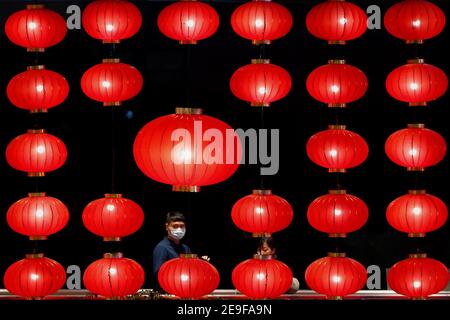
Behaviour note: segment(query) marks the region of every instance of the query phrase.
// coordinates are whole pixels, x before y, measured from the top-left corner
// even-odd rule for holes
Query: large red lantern
[[[368,207],[360,198],[346,193],[346,190],[330,190],[328,194],[315,199],[310,205],[308,209],[307,216],[310,225],[321,232],[328,233],[330,237],[345,237],[349,233],[357,230],[364,226],[368,219]]]
[[[368,80],[364,73],[359,69],[347,64],[345,60],[329,60],[328,64],[315,69],[309,76],[307,80],[307,90],[313,98],[324,103],[327,103],[329,107],[345,107],[347,103],[355,101],[361,98],[366,93],[368,86]]]
[[[391,96],[396,99],[404,102],[408,102],[410,106],[423,106],[427,105],[427,102],[435,100],[442,96],[446,91],[448,87],[448,79],[445,73],[440,69],[434,66],[427,64],[425,64],[423,59],[416,59],[414,60],[408,60],[408,64],[400,67],[391,72],[387,78],[386,83],[386,89]]]
[[[99,236],[103,237],[105,241],[118,241],[122,238],[132,234],[139,230],[143,223],[144,219],[144,213],[142,209],[138,204],[131,200],[123,198],[121,194],[106,194],[104,198],[93,201],[88,204],[84,210],[82,216],[83,222],[86,228],[91,232]]]
[[[449,280],[449,273],[447,267],[443,264],[435,259],[427,258],[427,254],[411,254],[408,259],[403,260],[395,264],[388,272],[388,283],[391,289],[400,294],[413,299],[424,299],[445,289]]]
[[[119,59],[104,59],[102,64],[99,64],[89,69],[83,76],[81,82],[81,86],[84,93],[90,98],[96,101],[103,102],[104,106],[120,106],[122,102],[133,98],[142,90],[143,84],[143,78],[140,72],[135,68],[127,64],[121,63]]]
[[[59,105],[64,102],[68,95],[69,91],[69,85],[65,78],[61,75],[55,72],[45,69],[45,65],[28,67],[28,70],[14,77],[9,83],[7,89],[7,95],[12,104],[22,109],[28,110],[31,112],[45,112],[49,109]]]
[[[215,267],[208,262],[197,258],[197,255],[189,254],[183,254],[178,258],[169,260],[162,265],[158,273],[158,281],[160,285],[167,293],[172,294],[181,298],[185,298],[198,299],[213,292],[218,287],[220,280],[219,274]]]
[[[355,39],[363,35],[367,28],[367,16],[363,10],[353,3],[347,2],[344,0],[329,0],[313,7],[309,12],[306,19],[306,25],[309,32],[316,37],[327,41],[331,44],[345,44],[347,41]]]
[[[307,143],[307,154],[310,159],[318,165],[328,169],[331,172],[346,172],[346,169],[355,167],[363,163],[368,158],[368,146],[364,139],[359,135],[351,131],[347,130],[345,125],[330,125],[328,130],[322,131],[312,136]]]
[[[173,186],[173,191],[198,192],[201,186],[216,184],[229,178],[238,169],[242,152],[240,140],[235,131],[225,123],[215,118],[203,115],[201,109],[177,108],[176,114],[164,116],[156,119],[147,124],[137,135],[134,145],[134,158],[141,171],[153,180]]]
[[[4,283],[5,287],[11,294],[30,299],[41,299],[56,292],[64,286],[66,279],[66,273],[64,268],[57,262],[51,259],[47,258],[42,254],[30,254],[24,259],[16,262],[7,269],[4,276]]]
[[[286,228],[291,222],[293,218],[293,210],[290,204],[284,199],[278,196],[272,194],[271,190],[253,190],[253,194],[244,197],[235,203],[232,209],[232,220],[237,227],[247,232],[251,233],[256,237],[270,237],[272,233],[280,231]]]
[[[438,229],[444,225],[448,217],[448,211],[447,207],[443,201],[433,195],[427,194],[425,190],[410,190],[408,194],[400,197],[391,202],[387,209],[386,216],[389,223],[392,227],[402,232],[407,233],[409,237],[424,237],[427,233]]]
[[[19,136],[14,139],[8,144],[6,152],[6,160],[11,167],[17,170],[27,172],[29,176],[44,176],[45,173],[59,169],[65,162],[67,158],[67,150],[65,144],[57,137],[46,133],[43,129],[39,130],[30,130],[25,134]]]
[[[426,128],[423,124],[409,124],[407,129],[402,129],[392,134],[387,140],[385,146],[385,151],[389,159],[398,165],[405,167],[410,171],[422,171],[426,168],[437,164],[445,157],[446,151],[446,141],[441,135],[434,131]]]
[[[88,266],[83,275],[83,283],[88,290],[93,293],[109,299],[121,299],[128,295],[135,294],[143,285],[145,278],[145,274],[143,269],[136,261],[123,257],[122,253],[106,253],[103,258],[94,262]]]
[[[131,2],[123,0],[95,0],[88,5],[83,12],[82,21],[84,29],[91,37],[103,41],[103,43],[118,43],[122,40],[130,38],[138,32],[142,24],[142,17],[138,8]]]
[[[388,9],[384,17],[384,25],[389,33],[396,37],[404,40],[408,43],[423,43],[424,40],[432,38],[438,35],[444,28],[446,20],[444,12],[437,5],[425,0],[406,0],[395,4]]]
[[[290,269],[287,265],[277,260],[272,255],[255,255],[253,259],[249,259],[237,265],[232,272],[232,281],[235,288],[243,294],[251,298],[258,299],[274,299],[287,292],[292,285],[293,277],[292,271]]]
[[[44,52],[46,48],[48,48],[57,44],[63,40],[67,32],[66,22],[62,16],[51,10],[45,9],[44,5],[28,5],[27,9],[19,11],[10,16],[7,21],[5,27],[5,31],[8,38],[16,45],[27,48],[28,51],[33,51]]]
[[[327,299],[339,300],[348,295],[355,293],[364,287],[366,283],[367,277],[366,269],[358,262],[345,256],[345,253],[329,253],[327,257],[322,258],[315,261],[309,265],[305,273],[305,279],[308,286],[317,293],[326,295]]]
[[[289,92],[291,90],[292,82],[290,75],[286,70],[276,65],[270,63],[270,60],[266,59],[254,59],[251,64],[245,66],[238,69],[233,75],[230,81],[230,87],[233,94],[240,99],[249,102],[251,106],[264,107],[268,107],[272,103],[285,97]]]
[[[271,0],[253,0],[253,1],[242,4],[233,12],[231,19],[231,24],[234,31],[240,36],[247,39],[252,40],[253,44],[270,44],[272,40],[278,39],[286,35],[292,27],[293,23],[293,19],[291,14],[287,8],[277,3],[271,2]]]
[[[157,22],[159,29],[165,36],[178,41],[182,44],[195,44],[200,40],[206,39],[214,34],[217,30],[219,26],[219,16],[213,7],[205,3],[199,2],[195,0],[181,0],[170,5],[163,9],[159,15]]]

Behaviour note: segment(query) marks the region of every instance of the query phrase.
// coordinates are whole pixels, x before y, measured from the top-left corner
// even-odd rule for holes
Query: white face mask
[[[181,240],[184,236],[186,232],[187,231],[183,228],[178,228],[174,229],[169,229],[169,230],[171,237],[177,240]]]

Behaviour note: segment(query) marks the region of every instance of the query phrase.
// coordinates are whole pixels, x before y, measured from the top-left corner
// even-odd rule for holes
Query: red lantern
[[[82,218],[85,226],[89,231],[99,236],[103,237],[105,241],[119,241],[124,237],[131,235],[140,229],[144,220],[144,212],[138,204],[131,200],[123,198],[121,194],[106,194],[104,198],[93,201],[87,205],[83,212]]]
[[[276,65],[270,63],[270,60],[266,59],[254,59],[251,64],[245,66],[238,69],[233,75],[230,81],[230,87],[233,94],[240,99],[251,103],[251,106],[264,107],[268,107],[272,103],[285,97],[291,89],[292,81],[288,72],[284,69]]]
[[[293,210],[290,204],[284,199],[278,196],[272,194],[271,190],[253,190],[253,194],[244,197],[235,203],[232,209],[232,219],[235,225],[242,230],[252,233],[256,237],[270,237],[272,233],[280,231],[286,228],[292,222],[293,216]]]
[[[368,219],[368,207],[360,198],[346,193],[346,190],[330,190],[328,195],[321,196],[313,201],[308,208],[307,217],[310,225],[321,232],[328,233],[330,237],[346,237],[347,233],[353,232],[364,226]]]
[[[205,39],[213,35],[217,30],[219,26],[219,16],[213,7],[205,3],[199,2],[195,0],[182,0],[168,6],[162,10],[158,17],[157,23],[160,31],[166,36],[170,38],[178,41],[182,44],[196,44],[197,41]]]
[[[409,124],[407,129],[400,130],[392,134],[387,140],[385,146],[385,151],[389,159],[398,165],[405,167],[410,171],[424,171],[426,167],[434,166],[440,162],[444,157],[446,153],[446,143],[443,137],[436,132],[425,128],[424,124]]]
[[[151,179],[173,186],[173,191],[198,192],[201,186],[216,184],[229,178],[238,169],[242,152],[240,140],[235,131],[225,123],[215,118],[203,115],[201,109],[178,108],[176,114],[164,116],[156,119],[147,124],[137,135],[134,145],[134,157],[139,168]]]
[[[142,17],[138,8],[132,2],[121,0],[97,0],[90,3],[84,10],[82,18],[83,27],[90,36],[95,39],[101,40],[105,43],[118,43],[122,40],[130,38],[138,32],[142,24]]]
[[[28,198],[24,198],[14,203],[9,209],[7,213],[7,221],[9,226],[16,232],[30,237],[30,240],[46,240],[48,236],[56,233],[63,229],[67,224],[69,219],[69,212],[66,206],[59,200],[55,198],[46,196],[46,193],[30,193]]]
[[[395,4],[388,9],[384,17],[384,24],[387,30],[391,35],[404,40],[408,43],[423,43],[423,40],[432,38],[438,35],[444,28],[446,20],[445,15],[439,7],[429,1],[421,0],[406,0]]]
[[[293,279],[293,274],[289,267],[285,264],[277,260],[273,256],[255,255],[253,259],[246,260],[235,267],[232,273],[232,280],[233,284],[238,291],[247,296],[254,299],[274,299],[287,292],[287,290],[291,287]]]
[[[140,72],[135,68],[127,64],[121,63],[119,59],[104,59],[102,64],[99,64],[89,69],[83,76],[81,82],[82,89],[86,96],[96,101],[103,102],[104,106],[120,106],[122,102],[133,98],[142,90],[143,84],[143,78]]]
[[[26,10],[19,11],[10,16],[6,22],[5,29],[6,34],[10,41],[19,46],[27,48],[28,51],[33,51],[44,52],[45,49],[55,45],[62,41],[66,35],[67,31],[66,22],[63,17],[53,11],[44,8],[44,5],[28,5]]]
[[[119,299],[131,294],[135,294],[143,285],[145,278],[145,274],[143,268],[136,262],[130,259],[126,258],[125,259],[121,253],[110,254],[110,253],[105,254],[103,259],[98,260],[89,265],[85,271],[83,277],[83,282],[86,288],[92,293],[111,299]]]
[[[329,172],[346,172],[346,169],[355,167],[363,163],[368,158],[368,146],[364,139],[359,135],[351,131],[346,130],[346,126],[342,125],[330,125],[328,130],[317,133],[310,138],[307,144],[307,154],[310,159],[318,165],[329,169]]]
[[[443,264],[435,259],[427,258],[426,254],[411,254],[408,259],[403,260],[395,264],[388,272],[388,283],[391,289],[400,294],[415,299],[425,299],[430,295],[438,293],[446,288],[449,280],[449,275],[447,267]]]
[[[63,142],[58,138],[52,135],[48,134],[43,130],[29,130],[26,134],[21,135],[12,140],[9,144],[6,151],[6,158],[9,165],[16,170],[27,172],[29,176],[44,176],[46,172],[57,170],[64,164],[67,158],[67,149]]]
[[[410,190],[408,194],[400,197],[391,202],[387,209],[386,216],[388,221],[391,226],[401,232],[408,233],[408,237],[424,237],[426,233],[436,230],[444,225],[448,216],[448,209],[444,202],[437,197],[427,194],[425,190]]]
[[[347,2],[344,0],[329,0],[313,7],[309,12],[306,19],[306,25],[309,32],[316,37],[328,41],[329,44],[345,44],[347,41],[355,39],[363,35],[367,27],[367,17],[364,11],[353,3]]]
[[[64,102],[68,95],[69,91],[69,86],[65,78],[61,75],[55,72],[49,70],[45,70],[45,66],[38,66],[28,67],[28,70],[14,77],[9,83],[7,89],[7,95],[12,104],[22,109],[28,110],[31,112],[47,112],[47,110],[56,106]]]
[[[293,23],[293,19],[291,14],[287,8],[277,3],[271,2],[271,0],[253,0],[253,1],[240,5],[233,13],[231,19],[231,24],[234,31],[240,36],[253,41],[253,44],[270,44],[272,40],[275,40],[285,36],[291,30]]]
[[[345,253],[329,253],[327,257],[322,258],[315,261],[309,265],[305,273],[305,279],[308,286],[317,293],[326,295],[327,299],[339,300],[348,295],[353,294],[364,287],[366,283],[367,277],[366,269],[358,262],[345,256]]]
[[[7,269],[4,276],[4,283],[5,287],[11,294],[30,299],[40,299],[56,292],[63,287],[66,281],[66,273],[64,268],[57,262],[51,259],[47,258],[42,254],[34,254],[30,255],[26,255],[25,259],[16,262]]]
[[[315,69],[309,76],[307,80],[307,87],[308,91],[313,98],[324,103],[327,103],[329,107],[345,107],[347,103],[355,101],[363,97],[367,90],[368,86],[368,82],[367,78],[363,72],[357,68],[350,65],[346,64],[345,60],[329,60],[328,64]]]
[[[409,63],[396,69],[390,73],[386,81],[386,87],[389,94],[394,98],[401,101],[408,102],[410,106],[426,106],[427,102],[435,100],[442,96],[446,91],[448,87],[448,80],[446,74],[440,69],[429,64],[425,64],[423,59],[417,59],[413,60],[408,60]]]
[[[208,262],[197,258],[197,255],[187,254],[183,255],[180,255],[180,258],[172,259],[164,263],[161,267],[158,273],[158,282],[165,291],[181,298],[185,298],[198,299],[213,292],[218,287],[220,280],[219,274],[215,267]]]

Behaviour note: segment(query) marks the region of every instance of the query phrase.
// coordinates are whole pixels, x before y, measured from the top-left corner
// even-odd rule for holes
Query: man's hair
[[[170,211],[172,212],[168,212],[166,218],[166,223],[169,224],[172,222],[180,222],[178,221],[184,222],[186,221],[185,217],[181,212],[175,211]]]

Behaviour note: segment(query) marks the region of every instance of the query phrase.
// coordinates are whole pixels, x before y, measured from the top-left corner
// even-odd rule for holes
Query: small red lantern
[[[387,30],[391,35],[404,40],[408,43],[423,43],[423,41],[437,36],[444,28],[446,21],[444,12],[437,5],[425,0],[406,0],[395,4],[388,9],[384,17],[384,24]]]
[[[104,198],[93,201],[87,205],[82,214],[83,223],[88,230],[93,233],[104,238],[104,241],[119,241],[124,237],[131,235],[141,228],[144,220],[144,213],[142,209],[138,204],[131,200],[123,198],[121,194],[106,194]]]
[[[242,4],[233,12],[231,19],[231,24],[234,31],[240,36],[247,39],[252,40],[253,44],[270,44],[272,40],[278,39],[288,34],[293,24],[293,19],[289,10],[280,4],[272,2],[269,0],[253,0],[253,1]]]
[[[287,265],[277,260],[272,255],[255,255],[253,259],[249,259],[237,265],[232,272],[232,280],[233,284],[238,291],[247,296],[254,299],[274,299],[287,292],[292,285],[293,277],[292,271],[290,269]]]
[[[235,203],[232,209],[232,219],[235,225],[242,230],[252,233],[254,237],[270,237],[272,233],[280,231],[286,228],[292,222],[293,216],[293,210],[290,204],[284,199],[278,196],[272,194],[271,190],[253,190],[253,194],[244,197]]]
[[[347,103],[355,101],[363,97],[367,90],[368,86],[368,80],[364,73],[359,69],[347,64],[345,60],[329,60],[328,64],[315,69],[309,76],[307,80],[307,90],[313,98],[324,103],[327,103],[329,107],[345,107]]]
[[[47,258],[42,254],[30,254],[24,259],[16,262],[7,269],[4,276],[4,283],[5,287],[11,294],[30,299],[41,299],[60,290],[66,282],[66,273],[64,268],[57,262],[51,259]]]
[[[84,93],[90,98],[96,101],[103,102],[104,106],[120,106],[122,102],[133,98],[142,90],[143,84],[143,78],[140,72],[135,68],[127,64],[121,63],[119,59],[104,59],[102,64],[99,64],[89,69],[83,76],[81,82],[81,86]]]
[[[55,72],[45,69],[44,65],[30,67],[24,72],[14,77],[9,83],[7,89],[7,95],[12,104],[22,109],[26,109],[33,113],[38,112],[47,112],[47,110],[56,106],[64,102],[68,95],[69,91],[69,86],[65,78],[61,75]]]
[[[289,92],[291,90],[292,82],[290,75],[286,70],[276,65],[270,63],[270,60],[266,59],[253,59],[251,64],[245,66],[238,69],[233,75],[230,81],[230,87],[233,94],[240,99],[251,103],[251,106],[264,107],[268,107],[272,103],[285,97]]]
[[[161,267],[158,273],[158,282],[165,291],[181,298],[185,298],[198,299],[213,292],[218,287],[220,280],[219,274],[215,267],[208,262],[197,258],[197,255],[193,254],[183,254],[178,258],[172,259],[164,263]]]
[[[41,130],[30,130],[25,134],[19,136],[14,139],[8,144],[6,152],[6,158],[9,165],[16,170],[27,172],[29,177],[44,176],[47,171],[48,172],[59,169],[65,162],[67,158],[67,150],[65,144],[58,138],[45,132],[42,128]]]
[[[118,43],[122,40],[130,38],[138,32],[142,24],[142,17],[138,8],[132,2],[121,0],[95,0],[88,5],[83,12],[82,20],[83,26],[86,31],[92,38],[101,40],[105,43]]]
[[[443,264],[435,259],[427,258],[427,254],[411,254],[408,259],[403,260],[395,264],[388,272],[388,276],[387,278],[390,288],[399,294],[406,296],[413,299],[427,299],[430,295],[438,293],[446,288],[449,280],[449,273],[447,267]]]
[[[181,0],[170,5],[163,9],[159,15],[157,22],[159,29],[165,36],[178,41],[182,44],[197,44],[198,41],[205,39],[213,35],[217,30],[219,26],[219,16],[213,7],[205,3],[199,2],[195,0]]]
[[[106,253],[103,259],[98,260],[89,265],[85,271],[83,277],[83,282],[86,288],[91,292],[109,299],[121,299],[128,295],[135,294],[143,285],[145,278],[145,274],[143,269],[136,261],[123,257],[122,253]]]
[[[329,44],[345,44],[347,41],[355,39],[363,35],[367,27],[367,16],[363,10],[353,3],[347,2],[344,0],[329,0],[313,7],[309,12],[306,19],[306,25],[309,32],[316,37],[328,41]]]
[[[442,96],[446,91],[448,87],[448,79],[445,73],[440,69],[434,66],[427,64],[425,64],[423,59],[417,59],[413,60],[408,60],[409,63],[396,69],[390,73],[386,81],[386,89],[391,96],[399,101],[408,102],[410,106],[426,106],[427,102],[435,100]]]
[[[28,5],[26,10],[19,11],[10,16],[6,22],[5,29],[6,34],[10,41],[19,46],[27,48],[28,51],[44,52],[45,49],[55,45],[62,41],[66,35],[67,31],[66,22],[62,16],[51,10],[45,9],[44,5]]]
[[[442,161],[446,153],[446,141],[441,135],[434,131],[429,129],[426,129],[424,124],[409,124],[407,129],[400,130],[392,134],[387,140],[385,146],[385,151],[389,159],[398,165],[405,167],[410,171],[424,171],[426,167],[434,166],[435,165]]]
[[[317,293],[326,295],[327,299],[335,300],[339,300],[348,295],[355,293],[364,287],[366,283],[367,277],[366,269],[358,262],[345,256],[345,253],[329,253],[327,257],[322,258],[315,261],[309,265],[305,273],[305,279],[308,286]]]
[[[368,219],[368,207],[360,198],[346,193],[346,190],[330,190],[328,194],[315,199],[310,205],[308,209],[307,216],[310,225],[321,232],[328,233],[330,237],[346,237],[348,233],[353,232],[364,226]]]
[[[347,130],[345,125],[330,125],[328,130],[322,131],[312,136],[307,143],[307,154],[310,159],[318,165],[328,169],[331,172],[346,172],[346,169],[355,167],[363,163],[368,158],[368,146],[364,139],[359,135],[351,131]]]

